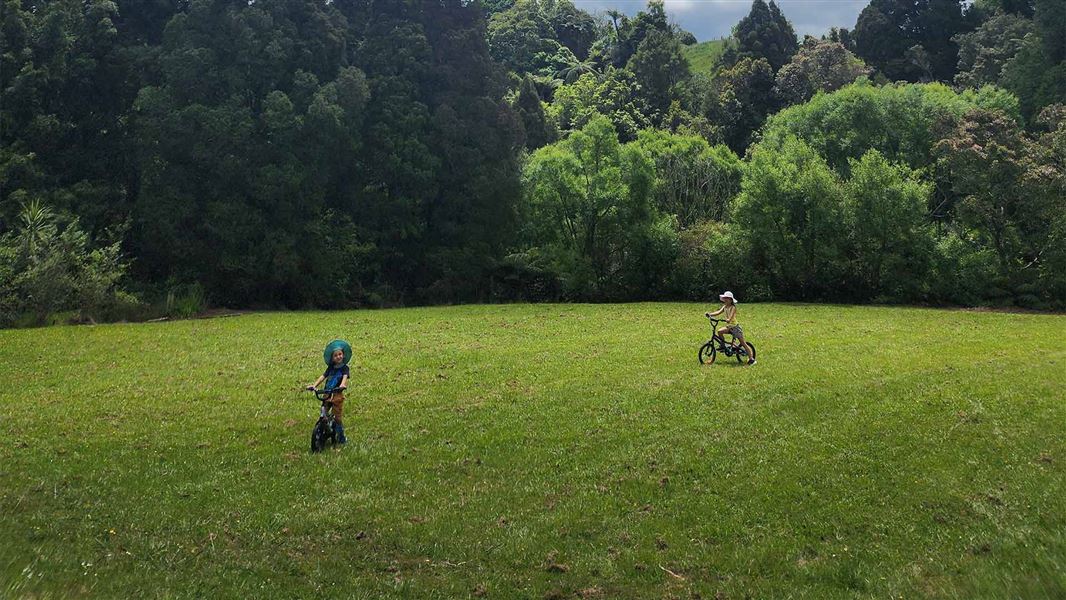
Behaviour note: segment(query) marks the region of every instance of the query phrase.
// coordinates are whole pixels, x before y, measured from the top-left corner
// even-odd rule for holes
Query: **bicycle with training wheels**
[[[714,363],[718,353],[723,353],[726,357],[735,356],[738,363],[744,363],[749,359],[748,350],[744,345],[740,345],[732,334],[727,334],[732,338],[728,342],[724,337],[718,334],[718,326],[723,320],[708,317],[711,324],[711,339],[699,348],[698,357],[700,364],[709,365]],[[747,345],[751,350],[750,359],[754,360],[756,351],[754,344],[746,340]]]
[[[321,403],[320,416],[311,434],[310,448],[312,453],[321,452],[328,445],[336,444],[336,435],[334,429],[334,417],[332,397],[334,393],[342,392],[344,388],[320,389],[308,388]]]

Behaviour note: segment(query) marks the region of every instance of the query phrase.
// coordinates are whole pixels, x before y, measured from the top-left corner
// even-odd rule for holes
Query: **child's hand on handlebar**
[[[309,385],[305,387],[305,390],[310,391],[314,391],[315,389],[313,385]]]

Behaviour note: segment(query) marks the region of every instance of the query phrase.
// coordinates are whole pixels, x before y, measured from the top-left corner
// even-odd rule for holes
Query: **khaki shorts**
[[[735,325],[727,325],[727,328],[730,334],[734,336],[735,338],[739,339],[743,337],[743,331],[740,325],[739,324]]]
[[[333,410],[334,418],[337,422],[342,420],[343,406],[345,399],[343,392],[334,392],[330,397],[329,401],[333,404]]]

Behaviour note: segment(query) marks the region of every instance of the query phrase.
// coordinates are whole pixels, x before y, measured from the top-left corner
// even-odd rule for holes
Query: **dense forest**
[[[662,2],[651,1],[639,14],[590,14],[565,0],[2,0],[0,19],[0,325],[195,313],[205,307],[334,307],[466,302],[571,300],[706,299],[729,287],[743,299],[1021,306],[1060,309],[1066,306],[1066,3],[1058,0],[872,0],[852,26],[800,40],[774,1],[755,0],[709,68],[694,72],[683,52],[697,40],[668,19]]]

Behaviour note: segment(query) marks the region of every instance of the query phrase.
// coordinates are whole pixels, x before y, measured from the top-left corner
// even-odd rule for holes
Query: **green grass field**
[[[682,47],[682,53],[689,63],[690,69],[692,73],[710,73],[718,57],[724,52],[726,39],[718,39],[701,42],[693,45]]]
[[[1065,316],[874,307],[741,304],[741,320],[760,355],[752,369],[723,359],[709,368],[697,365],[696,350],[708,333],[702,305],[687,304],[479,306],[325,313],[269,313],[211,320],[0,331],[0,598],[323,598],[431,597],[778,598],[1061,598],[1066,596],[1066,322]],[[297,389],[322,373],[321,347],[337,335],[349,339],[357,351],[346,414],[349,447],[315,456],[306,451],[317,405]]]

